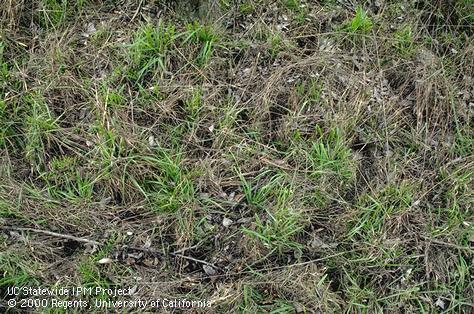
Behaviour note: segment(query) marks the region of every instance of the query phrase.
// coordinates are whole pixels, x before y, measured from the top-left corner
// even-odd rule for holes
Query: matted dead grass
[[[96,300],[209,300],[211,307],[146,308],[150,311],[176,312],[315,313],[350,312],[470,312],[473,307],[472,265],[474,184],[473,9],[468,1],[400,3],[369,1],[358,7],[343,1],[136,1],[0,1],[0,228],[1,232],[0,277],[1,308],[8,308],[10,286],[132,288],[133,295],[115,299],[100,294],[80,297],[93,305]],[[36,307],[32,312],[58,312],[62,310]],[[101,312],[105,309],[92,307],[86,311]]]

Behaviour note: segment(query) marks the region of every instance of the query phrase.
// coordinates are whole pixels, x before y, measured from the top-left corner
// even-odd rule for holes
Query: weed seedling
[[[352,34],[365,34],[369,33],[372,29],[373,28],[373,24],[371,20],[368,16],[366,11],[361,7],[357,7],[356,12],[354,17],[345,27],[346,31]]]

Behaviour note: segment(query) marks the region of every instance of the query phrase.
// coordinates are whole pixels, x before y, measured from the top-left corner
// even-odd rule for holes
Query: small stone
[[[215,271],[214,267],[207,265],[203,265],[203,269],[206,274],[211,276],[216,274],[216,269]]]
[[[86,31],[82,33],[83,36],[87,38],[91,35],[96,32],[96,28],[94,24],[93,23],[89,23],[86,28]]]
[[[101,199],[100,204],[101,205],[105,205],[109,204],[112,199],[112,197],[108,197]]]
[[[148,141],[149,146],[151,147],[155,146],[155,140],[154,136],[149,136]]]
[[[86,109],[82,108],[79,112],[79,119],[81,120],[85,118],[87,114],[87,113]]]
[[[113,260],[109,258],[103,258],[99,260],[98,263],[99,264],[109,264],[113,262]]]
[[[314,238],[311,242],[311,247],[315,249],[322,249],[329,248],[330,246],[322,241],[319,237],[314,237]]]
[[[147,239],[144,244],[143,247],[144,248],[150,248],[152,244],[152,243],[151,239]]]
[[[222,223],[224,227],[228,227],[233,224],[233,221],[230,219],[226,217],[225,216],[222,222]]]
[[[88,243],[86,243],[85,246],[84,254],[88,254],[91,255],[97,251],[98,250],[98,246],[94,244]]]
[[[96,32],[96,28],[94,24],[92,23],[88,23],[87,28],[87,33],[91,34],[95,32]]]
[[[436,302],[435,301],[435,305],[442,309],[446,308],[445,307],[445,305],[444,301],[439,298],[438,298]]]
[[[146,258],[143,262],[146,266],[150,267],[155,266],[155,264],[154,259],[148,258]]]

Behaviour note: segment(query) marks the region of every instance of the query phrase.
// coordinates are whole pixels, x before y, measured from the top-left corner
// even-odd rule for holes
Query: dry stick
[[[170,253],[174,256],[177,256],[185,259],[200,263],[211,267],[215,269],[219,269],[219,267],[218,267],[213,264],[206,261],[197,259],[192,257],[180,254]]]
[[[20,231],[27,231],[31,232],[40,233],[56,237],[72,240],[79,242],[82,242],[91,244],[99,246],[104,245],[101,243],[96,241],[65,234],[58,233],[50,231],[38,229],[30,228],[26,228],[10,226],[0,226],[0,228],[5,230]]]
[[[179,250],[174,252],[171,252],[168,254],[177,257],[181,257],[181,258],[189,260],[212,267],[216,269],[220,268],[213,264],[203,260],[198,259],[188,256],[178,253],[183,251],[184,250]],[[125,248],[128,248],[134,250],[151,253],[158,254],[162,256],[166,256],[167,255],[165,252],[158,250],[150,248],[143,248],[139,247],[125,246]],[[186,250],[190,248],[185,249]]]
[[[203,241],[198,242],[196,245],[195,245],[188,247],[187,247],[174,251],[173,254],[177,254],[182,253],[189,250],[194,249],[200,246]]]
[[[142,1],[140,1],[136,10],[129,23],[132,23],[138,14],[140,10],[142,5]]]
[[[92,244],[100,246],[104,244],[96,241],[65,234],[58,233],[50,231],[38,229],[30,228],[26,228],[10,226],[0,226],[0,228],[5,230],[20,231],[26,231],[44,234],[61,238],[73,240],[78,242],[82,242]],[[211,263],[178,253],[179,251],[168,253],[173,256],[179,257],[213,267],[213,268],[217,269],[220,268]],[[163,256],[167,256],[164,252],[152,249],[135,247],[131,247],[125,246],[130,249],[148,252],[162,255]]]
[[[449,246],[447,247],[455,248],[459,250],[464,250],[472,252],[474,251],[472,248],[468,247],[460,246],[455,244],[442,241],[430,238],[425,236],[420,236],[426,241],[440,245]]]
[[[285,269],[289,269],[293,267],[297,267],[304,266],[312,264],[349,253],[357,252],[362,250],[360,249],[352,249],[354,250],[345,251],[319,258],[287,265],[278,266],[266,268],[262,268],[253,270],[244,270],[236,272],[230,272],[221,274],[205,276],[200,278],[201,279],[219,278],[226,277],[242,276],[243,275],[258,272],[263,272],[267,271],[267,272]],[[158,282],[142,282],[142,284],[154,285],[163,283],[162,281]],[[189,280],[189,278],[183,278],[181,279],[175,280],[172,282],[183,282]]]

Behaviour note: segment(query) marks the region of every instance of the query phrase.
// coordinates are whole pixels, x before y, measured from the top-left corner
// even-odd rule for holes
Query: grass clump
[[[442,194],[444,206],[439,206],[432,209],[434,218],[434,223],[430,228],[430,232],[435,236],[449,236],[452,234],[458,234],[457,240],[464,245],[469,243],[465,240],[468,238],[468,234],[472,234],[472,230],[464,229],[465,222],[471,219],[472,206],[474,199],[474,193],[471,187],[474,182],[474,169],[463,169],[455,166],[451,169],[440,169],[439,180],[444,183],[445,188]]]
[[[268,42],[270,47],[270,52],[272,57],[275,58],[282,49],[283,49],[284,45],[284,41],[280,34],[276,33],[272,33],[268,38]]]
[[[134,182],[149,202],[153,210],[159,212],[165,212],[172,213],[191,205],[195,198],[195,193],[194,186],[188,174],[183,167],[181,154],[173,154],[169,151],[162,148],[156,150],[154,155],[141,158],[145,161],[151,164],[158,171],[157,175],[147,178],[142,183]]]
[[[54,28],[58,26],[63,22],[66,17],[67,10],[68,6],[68,0],[41,0],[40,2],[41,8],[39,16],[41,26],[42,25],[46,28]]]
[[[0,288],[5,289],[12,286],[20,287],[32,285],[38,285],[39,281],[35,275],[34,264],[29,263],[25,263],[24,257],[10,252],[0,252],[0,274],[2,275],[0,279]]]
[[[286,7],[287,8],[293,11],[298,11],[300,8],[300,4],[299,0],[284,0],[283,2]]]
[[[350,238],[357,236],[365,240],[371,242],[380,240],[386,238],[386,233],[390,227],[391,220],[395,219],[396,217],[405,213],[413,203],[414,191],[414,187],[406,182],[399,185],[390,185],[386,187],[381,191],[375,195],[366,194],[361,196],[356,207],[357,214],[350,224],[350,231],[346,234]]]
[[[264,304],[265,297],[263,293],[258,289],[254,287],[248,285],[244,285],[242,289],[243,293],[242,301],[238,309],[243,313],[291,313],[295,311],[294,307],[283,299],[279,299],[275,300],[272,304]]]
[[[146,76],[150,76],[155,71],[164,72],[167,68],[168,54],[172,48],[173,44],[177,37],[175,27],[172,23],[166,24],[161,20],[160,20],[157,26],[150,24],[143,25],[136,31],[133,42],[130,46],[131,68],[129,75],[134,81],[140,81]]]
[[[0,148],[3,148],[6,143],[6,139],[9,133],[8,132],[9,127],[8,122],[6,118],[6,106],[7,106],[5,101],[1,100],[0,103],[0,124],[2,127],[0,131]]]
[[[292,202],[294,193],[292,185],[286,182],[285,174],[278,174],[271,176],[266,183],[264,178],[272,172],[264,171],[257,178],[256,183],[250,184],[239,171],[240,177],[244,194],[247,201],[250,205],[254,206],[257,212],[255,216],[255,229],[243,228],[244,232],[250,236],[262,242],[263,245],[281,254],[287,250],[303,248],[298,242],[294,241],[294,237],[300,232],[303,227],[302,221],[304,218]],[[275,199],[275,202],[269,202],[269,198]],[[261,214],[265,217],[263,220]]]
[[[111,88],[107,86],[103,86],[101,89],[101,100],[104,105],[105,108],[111,108],[112,110],[121,108],[124,104],[125,102],[125,98],[123,94],[124,86],[122,85],[117,89]]]
[[[208,61],[212,55],[216,42],[218,38],[217,34],[214,29],[210,26],[201,25],[199,22],[195,21],[195,22],[188,25],[188,38],[200,46],[198,55],[196,57],[196,64],[199,66],[204,66]]]
[[[289,250],[301,250],[304,246],[294,240],[295,236],[302,230],[303,226],[301,223],[302,216],[296,209],[284,204],[277,204],[277,205],[273,212],[267,212],[268,216],[265,221],[256,216],[255,217],[255,230],[244,228],[243,231],[250,236],[261,241],[263,245],[276,251],[280,255]],[[288,193],[288,190],[283,190],[282,193]]]
[[[109,288],[110,284],[108,280],[102,275],[97,264],[97,258],[86,258],[83,262],[79,264],[78,269],[79,275],[80,273],[82,283],[85,287],[90,288],[94,288],[98,287],[106,289]]]
[[[106,289],[110,287],[111,283],[109,279],[104,275],[98,263],[101,259],[105,258],[109,258],[111,247],[112,249],[113,241],[109,240],[107,244],[97,252],[90,256],[85,257],[82,262],[78,266],[79,274],[81,277],[81,282],[84,287],[93,288],[98,287]]]
[[[98,135],[99,139],[94,148],[95,151],[100,157],[93,160],[93,162],[99,164],[99,168],[105,170],[107,169],[111,170],[118,160],[122,157],[127,157],[129,152],[127,149],[125,138],[119,134],[116,130],[112,128],[108,128],[101,123],[97,121],[93,127],[93,131]]]
[[[280,183],[282,179],[282,175],[277,175],[273,176],[265,183],[265,178],[269,173],[271,171],[265,171],[257,176],[250,182],[245,178],[239,169],[235,169],[240,179],[242,185],[242,189],[245,197],[248,204],[253,206],[259,210],[264,209],[265,205],[265,202],[274,190]]]
[[[54,118],[52,113],[42,97],[33,94],[24,98],[29,107],[24,124],[25,156],[26,158],[34,169],[39,171],[45,167],[46,154],[47,146],[50,145],[53,140],[54,136],[53,132],[58,128],[57,122],[57,118]]]
[[[240,13],[245,14],[252,14],[255,10],[255,8],[252,2],[250,1],[245,1],[239,5],[239,9]]]
[[[190,122],[194,122],[198,117],[199,113],[203,106],[202,100],[203,96],[201,90],[199,89],[193,89],[192,95],[189,99],[185,101],[185,108],[188,115],[188,120],[189,118]]]
[[[116,297],[113,301],[162,299],[211,300],[210,308],[193,307],[193,311],[215,313],[355,313],[463,313],[472,312],[473,195],[472,52],[469,1],[422,1],[353,7],[348,1],[252,1],[132,1],[0,0],[0,287],[1,300],[8,285],[70,287],[134,288],[136,295]],[[143,312],[157,310],[149,306]]]
[[[49,195],[55,199],[66,199],[72,202],[87,202],[92,200],[93,193],[94,181],[92,177],[89,173],[85,173],[84,169],[81,169],[76,158],[67,156],[62,157],[56,157],[50,162],[48,171],[43,175]]]
[[[462,25],[466,24],[472,26],[474,23],[474,4],[472,1],[468,0],[458,0],[454,2],[455,11],[459,17],[459,23]]]
[[[351,151],[345,143],[341,131],[337,128],[331,129],[327,134],[323,134],[322,129],[318,128],[317,132],[319,135],[317,139],[313,142],[308,154],[307,157],[310,163],[310,168],[312,171],[311,176],[318,178],[325,175],[334,175],[338,180],[349,181],[354,177],[355,171],[355,166],[352,157]]]
[[[322,90],[323,92],[323,87],[322,83],[319,83],[317,79],[311,78],[310,80],[303,82],[297,84],[295,88],[296,94],[301,100],[301,104],[302,108],[306,108],[306,106],[311,105],[315,105],[321,100]]]

